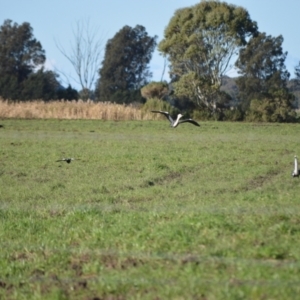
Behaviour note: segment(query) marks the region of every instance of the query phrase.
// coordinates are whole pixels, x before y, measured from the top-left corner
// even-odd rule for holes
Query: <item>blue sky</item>
[[[59,42],[68,53],[73,37],[72,31],[75,27],[77,21],[89,20],[91,28],[99,28],[99,38],[103,38],[103,55],[106,41],[114,36],[120,29],[126,25],[133,27],[143,25],[150,36],[158,35],[158,42],[162,39],[164,30],[174,13],[176,9],[191,6],[199,2],[194,0],[153,0],[149,1],[141,0],[55,0],[48,1],[43,0],[0,0],[1,7],[0,14],[0,24],[3,24],[4,20],[9,19],[20,24],[27,21],[31,24],[35,38],[40,41],[46,53],[47,60],[46,65],[49,69],[57,69],[62,71],[70,77],[76,77],[71,65],[56,47],[55,40]],[[300,37],[299,24],[300,0],[228,0],[227,3],[241,6],[247,9],[251,18],[258,23],[259,30],[275,37],[281,34],[284,38],[283,49],[289,53],[286,61],[286,65],[293,78],[294,76],[294,68],[300,60]],[[164,60],[156,50],[150,64],[150,68],[153,74],[152,80],[161,80],[164,64]],[[74,80],[70,80],[72,86],[78,89],[79,85]],[[230,70],[227,75],[235,75],[235,70]],[[164,79],[168,79],[166,71]]]

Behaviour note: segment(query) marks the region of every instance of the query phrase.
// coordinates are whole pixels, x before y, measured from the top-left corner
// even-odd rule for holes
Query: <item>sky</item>
[[[75,89],[80,89],[80,85],[76,81],[76,76],[72,66],[59,50],[56,43],[58,43],[63,47],[66,53],[70,53],[74,36],[74,32],[77,22],[89,22],[91,29],[97,30],[98,38],[102,40],[103,49],[102,53],[103,57],[107,40],[113,38],[116,33],[126,25],[132,27],[139,25],[144,26],[149,36],[158,36],[158,42],[163,39],[164,30],[177,9],[191,6],[201,2],[196,0],[89,0],[0,0],[1,7],[0,14],[0,26],[7,18],[19,24],[28,21],[33,29],[33,35],[41,44],[46,53],[46,59],[45,68],[61,72],[60,78],[63,85],[71,84]],[[294,69],[300,60],[300,27],[299,22],[300,0],[226,0],[227,3],[244,7],[249,13],[252,20],[257,22],[259,30],[274,37],[282,35],[284,39],[283,50],[289,52],[285,64],[293,79]],[[153,75],[151,80],[158,81],[162,79],[168,80],[168,70],[164,71],[164,59],[156,49],[150,63],[150,69]],[[225,75],[236,76],[236,70],[232,67]],[[68,83],[62,73],[69,78]]]

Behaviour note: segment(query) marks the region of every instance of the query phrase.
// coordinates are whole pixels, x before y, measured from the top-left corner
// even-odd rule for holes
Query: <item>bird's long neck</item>
[[[179,121],[182,116],[182,115],[179,114],[177,117],[177,118],[174,123],[173,126],[173,127],[177,127],[179,123]]]
[[[296,156],[295,155],[294,166],[294,173],[297,174],[298,174],[298,160]]]

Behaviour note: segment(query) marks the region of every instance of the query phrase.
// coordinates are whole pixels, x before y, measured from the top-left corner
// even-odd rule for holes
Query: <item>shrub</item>
[[[147,102],[143,105],[142,110],[144,112],[148,112],[152,110],[158,110],[167,111],[172,115],[174,115],[178,113],[178,110],[167,102],[157,98],[151,98],[146,101]]]
[[[270,96],[271,97],[266,97],[260,100],[256,99],[251,100],[249,109],[246,114],[246,120],[252,122],[293,122],[297,121],[297,116],[296,112],[292,109],[292,96],[281,91],[279,91]]]
[[[204,110],[194,110],[192,116],[193,119],[195,119],[203,121],[209,120],[211,116],[210,117],[210,112],[208,110],[202,109]]]
[[[142,88],[141,89],[141,96],[147,99],[155,98],[162,99],[168,94],[168,84],[165,82],[152,82]]]
[[[228,109],[224,110],[224,120],[229,121],[242,121],[244,117],[242,111],[238,108],[234,108],[232,109]]]
[[[193,118],[196,119],[204,121],[211,120],[215,121],[219,121],[223,120],[223,115],[222,111],[216,111],[212,113],[212,112],[207,109],[202,109],[200,110],[194,110],[192,116],[193,114]]]

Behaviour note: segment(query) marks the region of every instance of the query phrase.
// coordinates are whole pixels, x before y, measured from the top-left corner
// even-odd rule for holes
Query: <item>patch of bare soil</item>
[[[151,187],[157,185],[163,185],[171,182],[175,180],[179,180],[182,176],[183,175],[179,172],[173,172],[173,171],[161,177],[158,177],[150,181],[149,180],[145,182],[140,186],[144,188],[147,187]]]
[[[143,260],[139,258],[131,257],[122,258],[116,255],[106,254],[101,256],[101,261],[106,268],[113,269],[126,270],[133,267],[137,267],[145,263],[144,262]]]
[[[270,183],[280,172],[279,170],[271,170],[266,174],[257,176],[248,181],[244,186],[242,186],[241,190],[244,191],[254,190],[262,187],[266,184]]]

